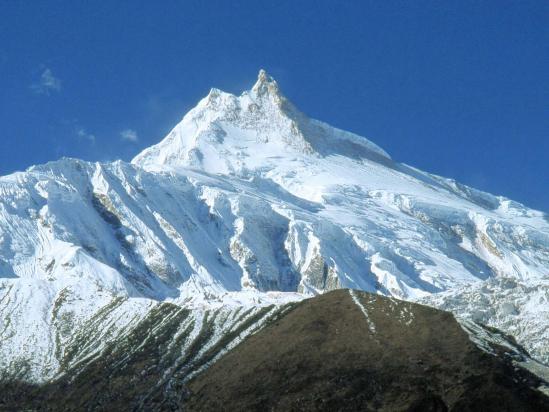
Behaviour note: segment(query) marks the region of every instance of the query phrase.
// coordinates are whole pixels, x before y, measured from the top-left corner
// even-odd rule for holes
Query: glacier
[[[139,154],[129,163],[121,161],[97,163],[65,158],[0,178],[0,377],[43,382],[96,356],[108,344],[124,336],[162,304],[169,303],[191,311],[186,330],[187,348],[205,323],[212,324],[211,346],[220,341],[224,333],[250,317],[261,323],[257,311],[339,288],[358,289],[406,300],[417,300],[502,329],[516,337],[537,359],[549,363],[549,219],[546,214],[500,196],[491,195],[395,161],[385,151],[367,139],[307,117],[283,95],[276,81],[261,70],[254,87],[238,96],[213,88],[162,141]],[[255,329],[247,326],[234,342]],[[247,316],[235,315],[245,309]]]

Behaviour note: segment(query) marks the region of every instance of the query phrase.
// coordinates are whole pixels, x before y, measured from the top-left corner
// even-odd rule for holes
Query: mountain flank
[[[484,339],[481,350],[451,314],[430,307],[352,290],[337,290],[302,302],[283,305],[275,310],[266,308],[271,314],[258,330],[224,355],[222,342],[197,356],[172,364],[166,363],[164,353],[177,353],[173,346],[184,339],[173,340],[178,330],[177,326],[188,314],[172,305],[163,306],[128,336],[126,347],[119,342],[83,367],[70,370],[55,381],[41,385],[7,382],[0,387],[0,410],[75,411],[85,410],[116,411],[154,410],[165,411],[329,411],[337,410],[390,411],[549,411],[549,399],[536,389],[545,382],[513,362],[528,357],[524,350],[511,341],[501,345]],[[205,326],[189,352],[198,352],[210,333]],[[248,325],[264,317],[264,312],[248,319]],[[208,363],[218,354],[222,355],[214,364]]]

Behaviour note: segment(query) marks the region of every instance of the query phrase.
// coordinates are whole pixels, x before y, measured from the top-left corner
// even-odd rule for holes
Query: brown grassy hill
[[[539,383],[536,377],[512,365],[510,352],[502,347],[493,347],[499,356],[493,356],[479,349],[470,339],[451,314],[423,306],[364,293],[339,290],[303,302],[287,315],[246,340],[189,384],[190,394],[186,405],[188,411],[274,411],[333,410],[440,411],[549,411],[549,400],[533,388]],[[366,312],[353,300],[352,293]]]

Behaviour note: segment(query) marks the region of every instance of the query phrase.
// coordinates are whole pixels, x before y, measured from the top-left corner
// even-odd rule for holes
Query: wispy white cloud
[[[139,140],[138,135],[136,131],[131,129],[126,129],[119,133],[122,140],[133,142],[137,142]]]
[[[49,95],[53,92],[59,92],[61,89],[61,80],[53,75],[51,69],[45,68],[40,77],[40,79],[38,82],[31,85],[31,88],[35,93]]]
[[[78,138],[82,139],[87,140],[93,144],[95,143],[96,139],[95,135],[86,131],[84,128],[80,127],[76,130],[76,134]]]

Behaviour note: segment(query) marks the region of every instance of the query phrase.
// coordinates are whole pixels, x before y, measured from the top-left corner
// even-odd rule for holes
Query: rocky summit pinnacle
[[[277,83],[264,69],[260,69],[257,80],[253,87],[252,86],[252,91],[258,96],[262,96],[268,93],[274,95],[279,95],[279,88]]]

